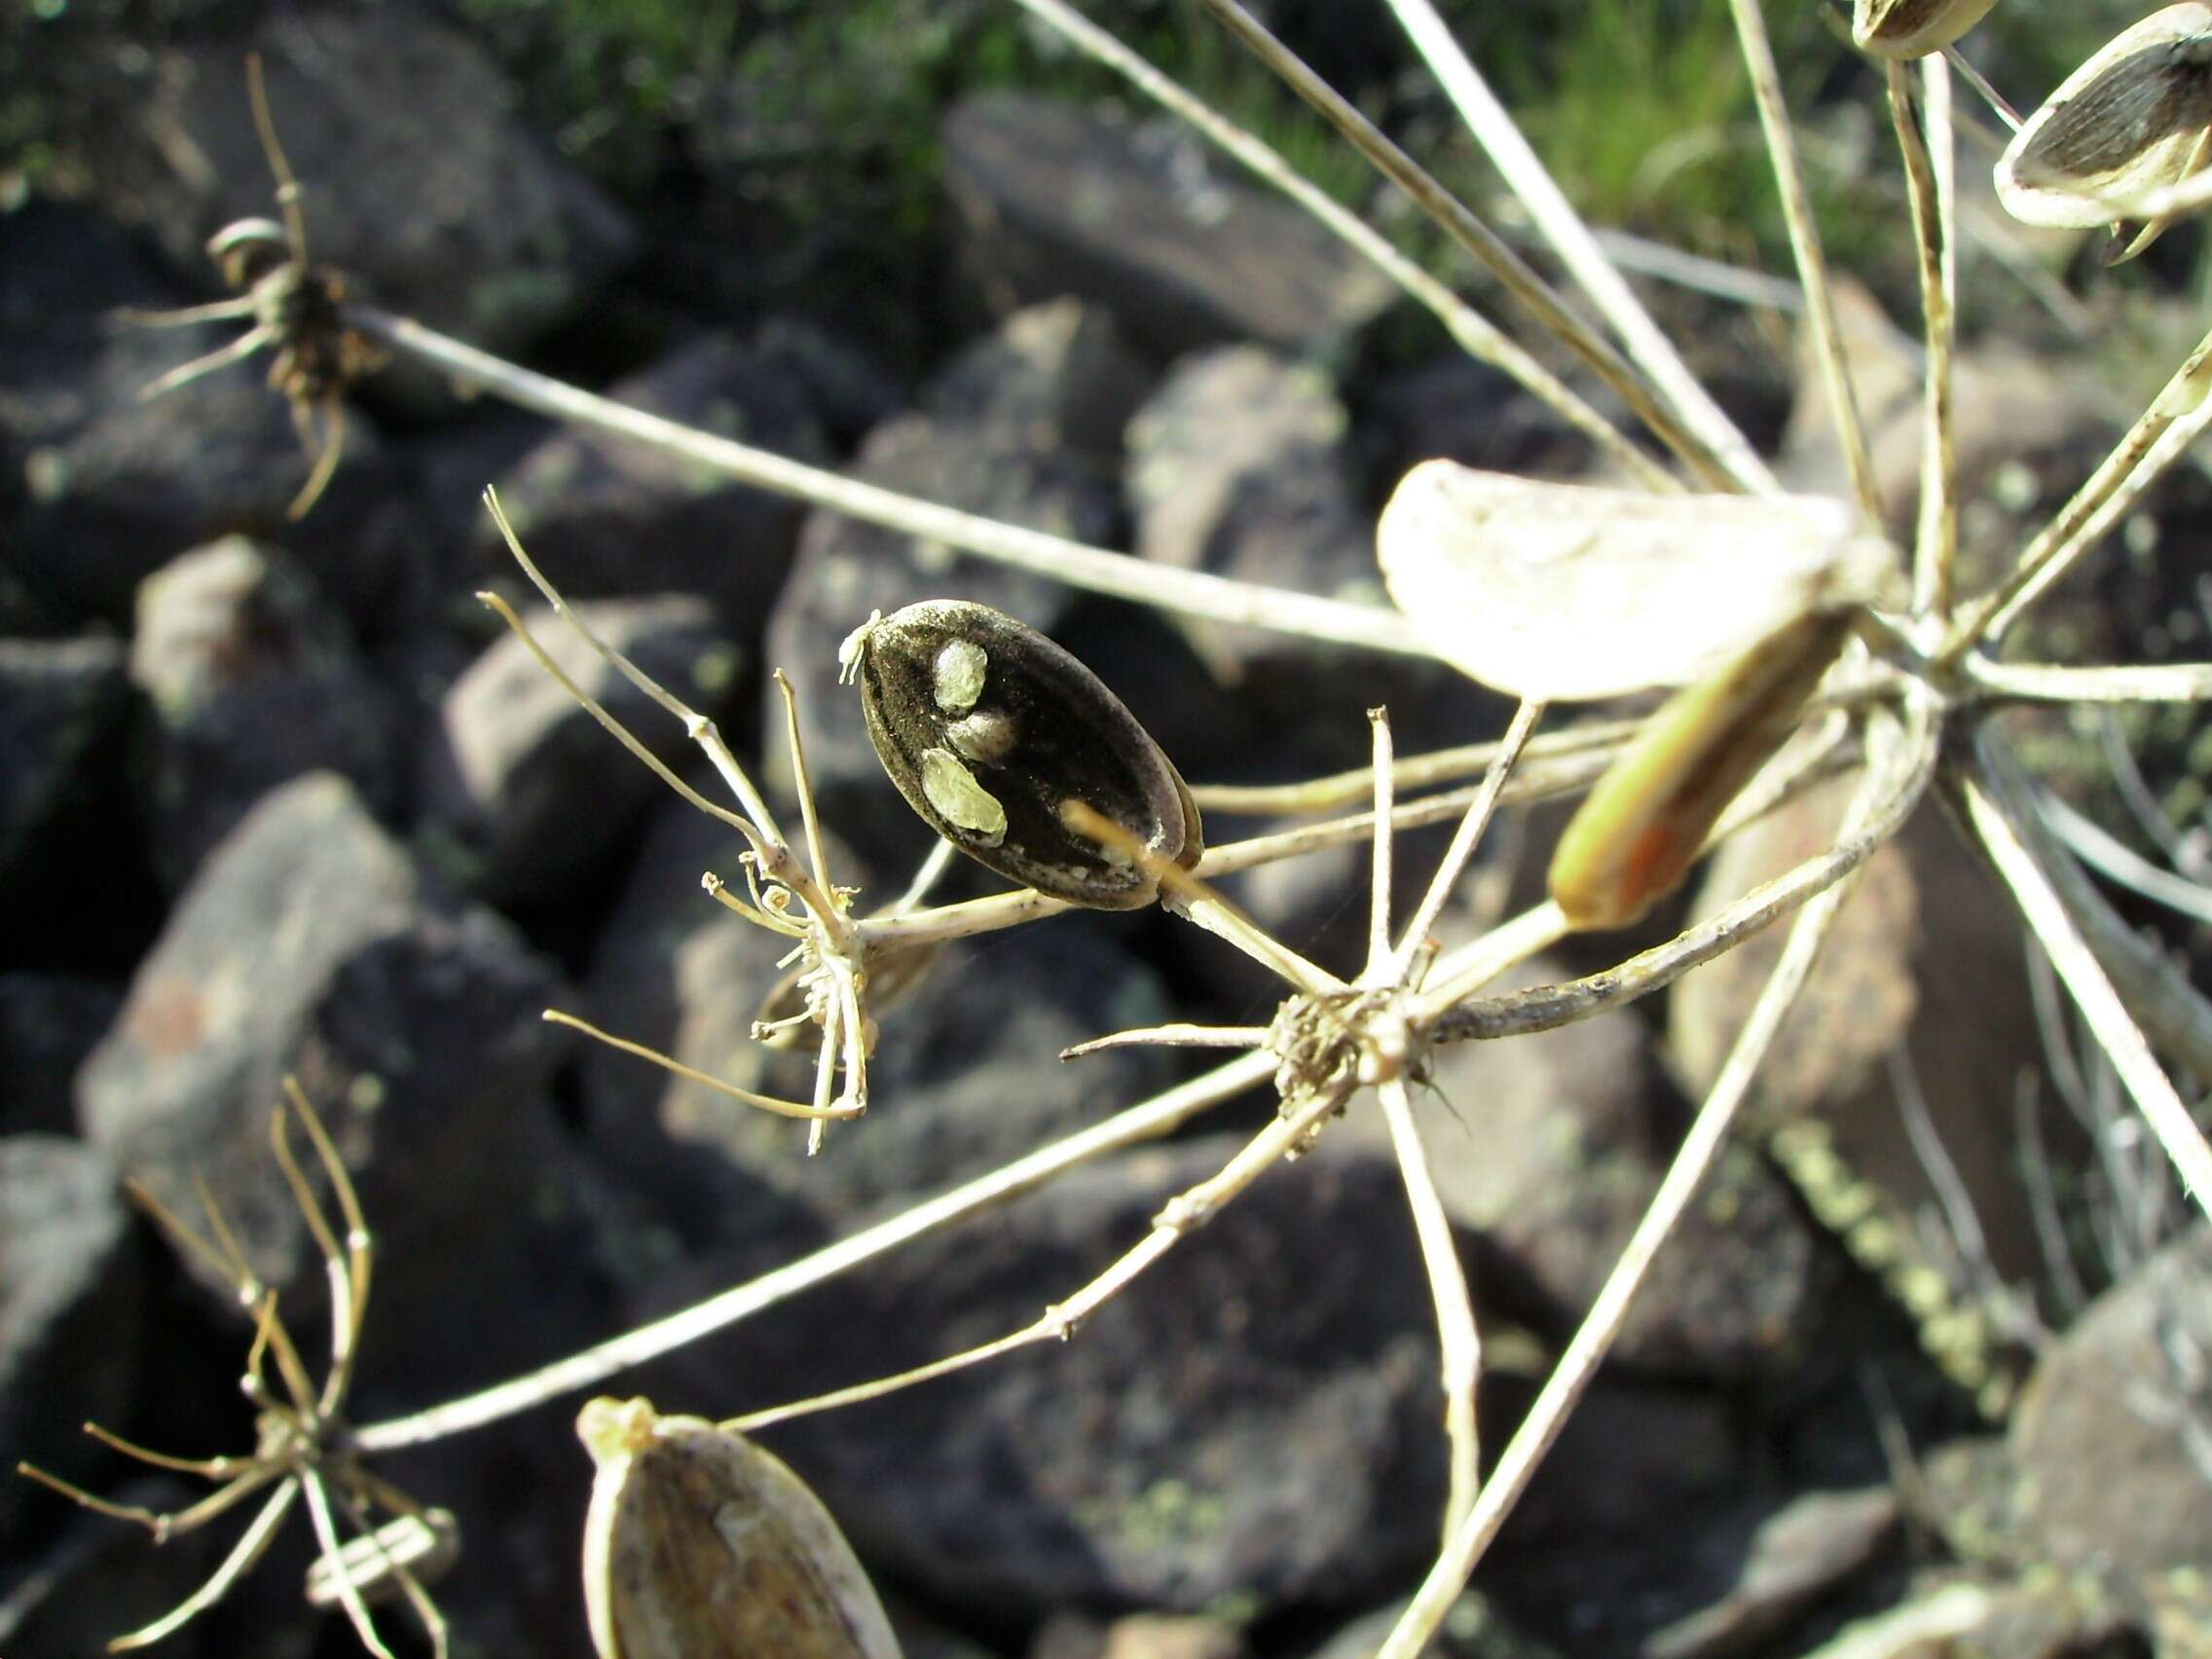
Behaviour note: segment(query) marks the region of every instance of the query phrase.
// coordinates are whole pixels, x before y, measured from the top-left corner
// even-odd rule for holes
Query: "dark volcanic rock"
[[[0,1137],[0,1463],[9,1469],[25,1457],[65,1478],[82,1477],[104,1456],[79,1427],[89,1419],[112,1428],[123,1420],[137,1388],[142,1277],[126,1209],[108,1161],[93,1149],[62,1136],[28,1134]],[[0,1539],[34,1507],[58,1508],[58,1503],[18,1478],[0,1481]]]
[[[1441,1494],[1430,1310],[1392,1168],[1370,1161],[1274,1170],[1087,1322],[1078,1336],[953,1379],[775,1431],[770,1440],[815,1484],[864,1552],[935,1601],[1031,1616],[1059,1605],[1196,1611],[1233,1595],[1259,1611],[1367,1595],[1429,1557]],[[1215,1136],[1076,1172],[1048,1189],[873,1265],[833,1313],[809,1300],[813,1351],[795,1364],[849,1380],[931,1358],[1029,1323],[1145,1235],[1165,1197],[1217,1170],[1237,1139]],[[821,1332],[844,1337],[826,1361]],[[755,1378],[762,1392],[793,1378]]]
[[[1002,430],[1012,441],[1043,451],[1069,449],[1110,459],[1121,451],[1124,426],[1151,383],[1150,369],[1129,350],[1110,311],[1064,297],[1025,309],[955,356],[934,379],[923,399],[928,412],[942,419]]]
[[[1133,124],[1061,102],[1012,92],[970,96],[945,119],[946,187],[965,225],[964,262],[997,310],[1071,293],[1107,306],[1133,339],[1160,357],[1221,340],[1251,339],[1287,349],[1323,348],[1376,314],[1395,292],[1385,280],[1297,208],[1245,183],[1190,132],[1165,123]]]
[[[2047,1353],[2031,1379],[2012,1423],[2011,1446],[2026,1483],[2027,1510],[2047,1550],[2059,1561],[2152,1572],[2170,1567],[2199,1568],[2212,1559],[2212,1486],[2202,1462],[2202,1426],[2212,1406],[2212,1374],[2203,1361],[2212,1351],[2212,1231],[2202,1227],[2140,1265],[2130,1276],[2099,1299]]]
[[[498,904],[550,900],[620,839],[649,798],[665,787],[618,745],[510,632],[493,644],[446,693],[435,737],[421,753],[420,806],[434,834],[457,855],[470,884]],[[726,641],[711,605],[695,596],[668,595],[646,599],[586,603],[575,608],[594,633],[686,703],[711,718],[726,712],[739,690],[740,654]],[[663,759],[683,760],[690,748],[682,726],[601,658],[569,624],[541,606],[523,615],[535,639],[566,673]]]
[[[31,897],[76,886],[88,878],[76,860],[81,850],[101,840],[101,829],[128,810],[121,785],[119,741],[131,704],[122,646],[112,640],[89,638],[72,641],[0,640],[0,890]],[[12,925],[21,928],[28,919],[18,910]],[[33,900],[34,915],[49,908]]]
[[[12,1133],[34,1131],[74,1132],[73,1077],[80,1063],[112,1021],[121,1002],[121,987],[108,981],[72,975],[24,971],[0,973],[0,1130]]]
[[[341,779],[316,773],[272,792],[204,862],[133,982],[120,1019],[79,1074],[78,1106],[84,1132],[179,1216],[200,1215],[192,1179],[202,1173],[250,1261],[270,1284],[320,1283],[313,1243],[269,1151],[269,1124],[284,1076],[296,1076],[324,1118],[377,1223],[385,1327],[412,1318],[435,1320],[454,1262],[488,1255],[527,1194],[533,1143],[547,1131],[542,1093],[560,1045],[537,1015],[555,994],[553,976],[505,923],[481,908],[445,903]]]
[[[571,600],[667,592],[711,598],[749,647],[756,642],[790,564],[801,513],[796,501],[742,486],[696,462],[609,434],[572,429],[550,434],[498,479],[500,501],[532,558]],[[648,370],[607,389],[621,404],[820,466],[830,455],[807,387],[779,372],[771,356],[724,337],[707,336],[681,347]],[[505,589],[519,589],[522,579],[488,514],[472,517],[474,568]]]
[[[151,842],[157,872],[171,889],[181,886],[203,856],[269,789],[311,770],[325,769],[346,777],[379,815],[389,815],[398,803],[394,711],[362,661],[348,630],[308,574],[279,552],[234,536],[183,555],[140,588],[130,671],[153,710]]]

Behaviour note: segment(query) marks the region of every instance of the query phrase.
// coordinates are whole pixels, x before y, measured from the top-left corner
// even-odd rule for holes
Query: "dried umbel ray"
[[[1804,615],[1887,598],[1898,578],[1899,556],[1885,540],[1862,533],[1851,505],[1828,498],[1665,496],[1601,487],[1533,482],[1435,459],[1409,471],[1386,505],[1378,527],[1378,555],[1390,597],[1438,654],[1480,682],[1532,702],[1594,699],[1705,680],[1757,641]]]
[[[601,1659],[698,1659],[707,1655],[757,1656],[761,1659],[899,1659],[900,1647],[866,1575],[826,1507],[787,1465],[741,1435],[695,1417],[659,1416],[648,1401],[598,1398],[581,1408],[576,1429],[597,1467],[583,1544],[584,1585],[592,1638]]]
[[[1936,53],[1957,41],[1983,19],[1993,8],[1996,0],[1855,0],[1852,32],[1855,44],[1874,56],[1896,60],[1918,58]]]
[[[2151,15],[2114,39],[2072,74],[2014,135],[1995,168],[1995,187],[2008,211],[2026,223],[2054,227],[2113,226],[2118,235],[2127,200],[2174,186],[2201,171],[2212,155],[2212,5],[2189,0]],[[2171,220],[2153,218],[2112,257],[2116,262],[2139,254],[2160,235]]]
[[[869,739],[888,775],[919,816],[959,850],[1021,885],[1083,907],[1138,908],[1157,897],[1159,883],[1139,864],[1068,828],[1062,810],[1072,800],[1097,811],[1159,856],[1188,869],[1203,852],[1200,817],[1178,771],[1118,697],[1071,653],[1029,626],[980,604],[939,599],[908,606],[887,618],[878,613],[846,640],[838,654],[845,678],[859,682]]]

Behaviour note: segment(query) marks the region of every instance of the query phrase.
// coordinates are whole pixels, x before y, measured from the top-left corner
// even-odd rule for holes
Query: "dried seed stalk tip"
[[[1956,42],[1986,17],[1996,0],[1856,0],[1853,23],[1853,42],[1872,55],[1890,59],[1909,59],[1930,55]]]
[[[871,620],[847,638],[839,653],[845,678],[859,681],[869,738],[887,773],[919,816],[963,852],[1015,881],[1071,903],[1099,908],[1136,908],[1157,897],[1157,882],[1144,868],[1066,828],[1061,810],[1070,800],[1087,804],[1163,858],[1190,867],[1203,849],[1199,815],[1175,768],[1119,699],[1077,659],[1044,635],[987,607],[963,602],[931,600]]]
[[[704,1654],[773,1655],[781,1659],[899,1659],[900,1649],[870,1583],[825,1507],[783,1462],[739,1435],[698,1418],[659,1416],[645,1399],[589,1401],[577,1418],[577,1431],[597,1466],[584,1541],[584,1584],[592,1636],[601,1659],[691,1659]]]

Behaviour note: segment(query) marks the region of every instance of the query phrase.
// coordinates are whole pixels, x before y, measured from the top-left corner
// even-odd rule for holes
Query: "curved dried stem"
[[[1807,313],[1832,417],[1857,498],[1870,524],[1880,525],[1881,510],[1864,431],[1842,350],[1826,263],[1796,151],[1780,80],[1758,0],[1729,0],[1773,167],[1805,298]]]
[[[512,364],[409,320],[350,303],[345,313],[350,326],[387,350],[424,364],[470,387],[555,419],[643,444],[756,487],[1091,591],[1186,614],[1395,654],[1427,655],[1408,625],[1392,610],[1258,586],[1159,564],[963,512],[824,470],[613,402]]]
[[[749,1106],[777,1115],[805,1120],[847,1120],[861,1116],[866,1106],[854,1103],[802,1103],[757,1093],[704,1073],[645,1045],[615,1036],[573,1014],[549,1008],[540,1015],[545,1021],[575,1030],[601,1044],[655,1065],[673,1075]]]
[[[1233,0],[1199,1],[1239,42],[1317,111],[1514,296],[1548,332],[1576,353],[1656,436],[1668,445],[1708,488],[1727,492],[1737,487],[1726,466],[1658,397],[1628,362],[1567,308],[1558,294],[1489,227]]]
[[[2190,1115],[2042,863],[2028,849],[2021,827],[2028,815],[1994,734],[1985,732],[1977,746],[1972,774],[1948,780],[1967,818],[2099,1042],[2199,1208],[2212,1216],[2212,1146]]]
[[[1612,327],[1633,359],[1676,414],[1727,472],[1735,488],[1751,493],[1779,494],[1782,487],[1734,424],[1696,378],[1617,270],[1428,0],[1386,0],[1390,8],[1466,125],[1584,294]]]
[[[1909,69],[1899,61],[1886,63],[1892,120],[1903,159],[1917,247],[1927,353],[1920,511],[1914,562],[1912,608],[1917,615],[1947,615],[1951,607],[1958,536],[1953,404],[1956,273],[1949,84],[1943,58],[1935,55],[1923,61],[1928,134],[1914,115]]]
[[[1360,219],[1290,168],[1281,156],[1254,134],[1233,123],[1153,66],[1116,38],[1057,0],[1014,0],[1022,8],[1227,152],[1261,180],[1278,190],[1436,316],[1453,339],[1473,357],[1498,368],[1590,439],[1618,466],[1655,490],[1674,491],[1680,485],[1594,408],[1481,314]]]
[[[1092,1127],[1049,1145],[940,1196],[766,1274],[561,1361],[472,1395],[355,1431],[352,1444],[364,1454],[422,1444],[483,1425],[600,1382],[620,1372],[688,1345],[962,1218],[1020,1195],[1103,1153],[1168,1134],[1187,1121],[1270,1078],[1275,1067],[1272,1054],[1245,1055],[1140,1103]]]

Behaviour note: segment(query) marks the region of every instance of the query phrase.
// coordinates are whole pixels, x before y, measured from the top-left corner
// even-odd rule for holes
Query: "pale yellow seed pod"
[[[647,1400],[590,1401],[577,1417],[578,1433],[597,1467],[583,1544],[584,1583],[592,1638],[601,1659],[898,1659],[899,1646],[872,1587],[827,1509],[782,1461],[742,1437],[698,1418],[658,1416]]]
[[[2165,192],[2200,171],[2212,158],[2212,5],[2187,0],[2148,17],[2108,43],[2063,83],[2013,136],[1995,168],[1995,189],[2008,211],[2024,222],[2040,226],[2087,228],[2127,219],[2126,201]],[[2131,258],[2155,240],[2169,221],[2153,217],[2114,259]]]
[[[1855,0],[1852,38],[1862,51],[1886,59],[1910,59],[1930,55],[1956,42],[1986,17],[1996,0]]]
[[[1602,777],[1564,832],[1549,869],[1548,889],[1573,928],[1599,930],[1629,926],[1680,884],[1727,805],[1795,730],[1812,695],[1851,636],[1853,612],[1829,610],[1791,620],[1707,681],[1677,693]]]

